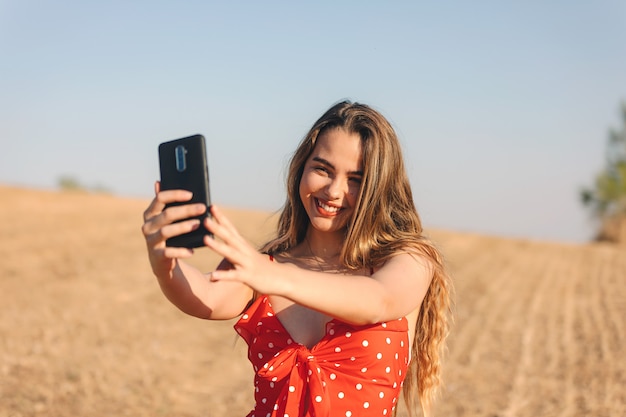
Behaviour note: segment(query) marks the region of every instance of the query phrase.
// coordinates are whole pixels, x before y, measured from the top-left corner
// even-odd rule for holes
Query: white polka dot
[[[385,322],[384,322],[380,325],[384,328],[388,327],[387,326],[387,323]]]
[[[338,394],[338,398],[343,399],[345,395],[343,392],[339,392]]]
[[[262,353],[258,353],[258,358],[260,359],[264,358],[263,357]]]
[[[248,314],[245,314],[241,317],[244,319],[248,319],[249,318]]]
[[[358,383],[356,385],[356,389],[359,390],[363,389],[362,388],[362,384]]]
[[[264,404],[267,402],[267,398],[264,398],[260,401]]]
[[[270,382],[269,385],[271,388],[274,388],[275,385],[274,382]]]
[[[355,361],[356,358],[354,356],[350,358],[351,361]]]
[[[319,403],[322,402],[322,397],[320,396],[316,396],[315,399],[315,401]]]
[[[400,346],[403,347],[404,347],[404,341],[401,341]]]
[[[346,411],[345,415],[347,416],[345,417],[350,417],[352,416],[352,412],[350,411]]]
[[[269,371],[273,371],[274,369],[273,365],[272,367],[271,365],[269,368]]]
[[[269,348],[273,348],[274,346],[275,345],[271,342],[269,342],[268,345]]]
[[[399,356],[397,352],[395,355],[395,359],[398,360]]]
[[[380,392],[379,394],[379,398],[382,398],[380,399],[384,398],[384,392]]]
[[[293,393],[293,391],[294,393],[296,389],[295,386],[289,386],[289,391]]]
[[[330,329],[329,332],[330,335],[334,335],[335,334],[335,330],[334,329]]]
[[[336,374],[332,373],[331,373],[329,377],[330,377],[331,380],[335,380],[336,378]]]
[[[257,326],[259,326],[263,325],[263,322],[259,321],[257,324]]]
[[[272,382],[276,382],[278,378],[277,377],[273,377],[272,380]]]
[[[292,339],[288,338],[290,339],[287,339],[287,344],[292,344],[293,343]]]
[[[389,410],[385,409],[383,411],[383,415],[387,415],[388,411]]]
[[[361,369],[362,374],[363,373],[367,372],[368,368],[364,367]]]
[[[363,407],[367,409],[368,407],[369,409],[369,404],[370,406],[369,402],[364,402]]]
[[[391,372],[391,368],[390,367],[386,367],[385,371],[386,373],[390,373]]]
[[[350,333],[352,332],[346,332],[345,337],[350,338],[352,334]]]
[[[340,347],[336,347],[335,350],[336,354],[337,353],[341,352],[341,348]]]
[[[278,404],[275,404],[274,406],[274,410],[278,410]]]
[[[391,344],[391,340],[388,336],[386,339],[386,343],[389,344]]]
[[[383,357],[382,353],[378,353],[376,357],[378,358],[376,359],[380,359],[378,360],[382,359],[382,355]]]
[[[366,340],[363,340],[362,344],[365,348],[366,347],[369,345],[369,342]]]
[[[283,417],[289,417],[289,416],[286,412]]]
[[[272,317],[273,315],[273,313],[269,312],[267,314],[268,317]]]

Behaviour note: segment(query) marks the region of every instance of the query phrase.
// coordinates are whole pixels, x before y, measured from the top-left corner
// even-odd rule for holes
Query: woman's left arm
[[[260,293],[282,296],[302,305],[339,319],[356,325],[377,323],[405,316],[419,307],[428,289],[433,273],[430,262],[416,253],[402,252],[392,257],[371,276],[349,275],[311,271],[300,268],[293,265],[267,261],[266,256],[259,253],[246,240],[241,237],[235,228],[217,208],[212,208],[213,219],[207,219],[206,226],[219,240],[208,237],[204,239],[207,246],[230,261],[233,269],[213,272],[211,279],[217,281],[236,281],[245,283]]]

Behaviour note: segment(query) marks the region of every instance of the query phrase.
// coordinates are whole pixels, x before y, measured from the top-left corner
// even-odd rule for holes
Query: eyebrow
[[[325,159],[317,156],[316,156],[311,159],[314,161],[323,164],[335,170],[335,166]],[[350,171],[349,174],[352,175],[363,176],[363,172],[361,171]]]

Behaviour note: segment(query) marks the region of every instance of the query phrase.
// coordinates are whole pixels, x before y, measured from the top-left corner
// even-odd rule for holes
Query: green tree
[[[582,203],[591,210],[592,214],[600,221],[600,229],[597,235],[598,240],[626,243],[626,102],[621,104],[620,113],[622,125],[619,129],[610,129],[607,146],[606,167],[596,175],[594,184],[589,188],[584,188],[580,194]]]

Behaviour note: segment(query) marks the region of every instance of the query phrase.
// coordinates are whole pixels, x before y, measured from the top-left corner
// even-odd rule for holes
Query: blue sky
[[[88,186],[102,185],[123,196],[149,197],[158,174],[157,147],[159,142],[198,133],[207,137],[213,201],[224,205],[277,211],[283,203],[285,166],[291,153],[310,126],[330,105],[344,98],[371,104],[391,120],[401,139],[418,210],[426,227],[540,239],[581,242],[592,236],[593,224],[577,199],[580,187],[588,185],[603,165],[608,128],[619,128],[618,105],[626,96],[626,2],[614,0],[584,1],[366,2],[362,1],[280,2],[45,1],[13,0],[0,3],[0,183],[55,189],[59,176],[72,175]]]

